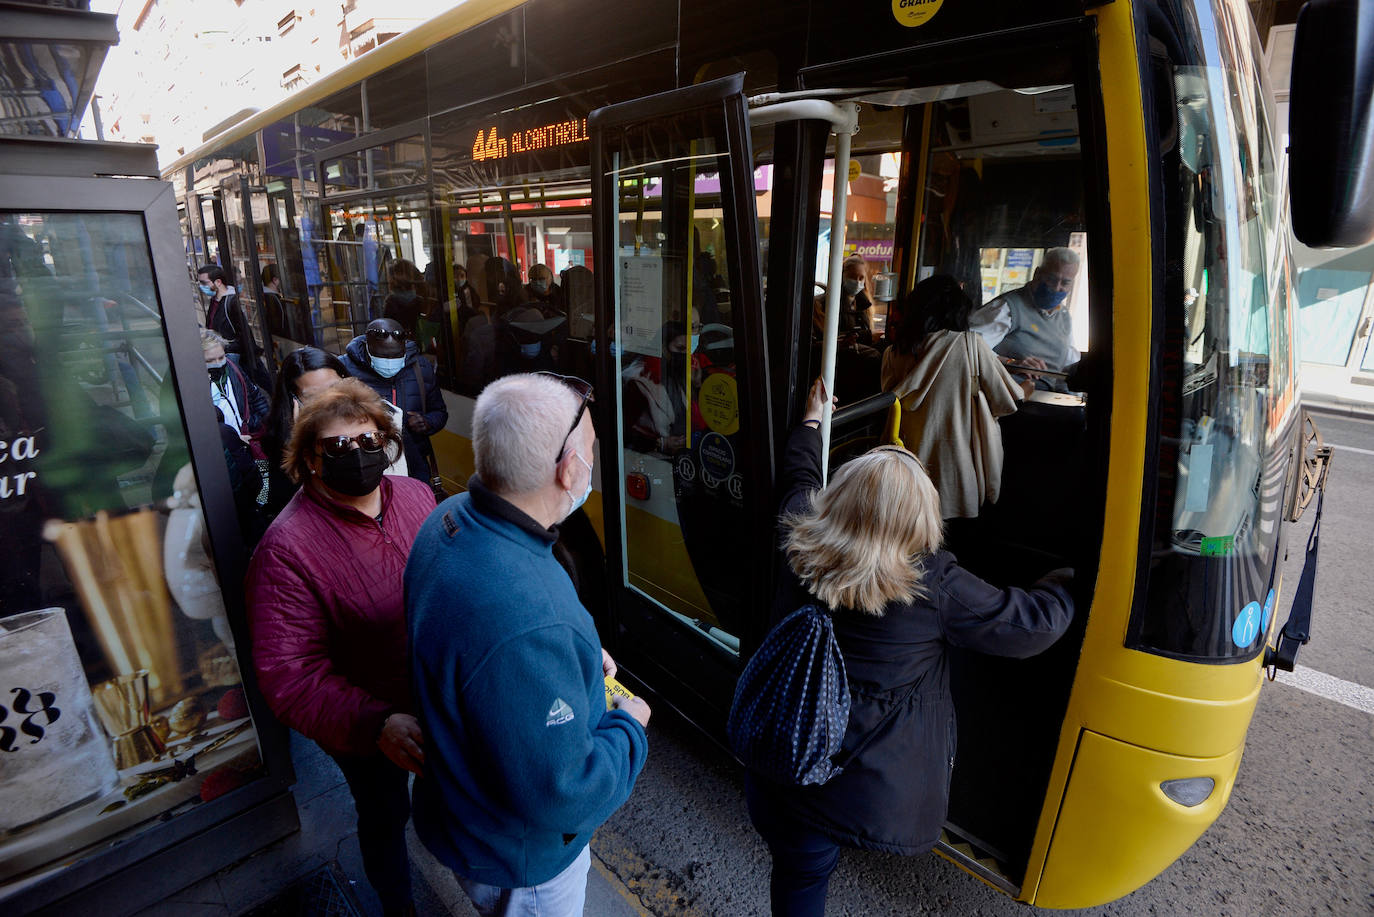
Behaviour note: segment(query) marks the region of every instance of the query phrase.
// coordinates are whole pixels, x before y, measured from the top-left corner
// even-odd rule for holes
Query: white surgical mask
[[[862,281],[855,279],[844,279],[841,286],[843,293],[847,296],[856,296],[863,286]]]
[[[370,363],[375,372],[384,378],[390,378],[396,375],[405,366],[405,357],[385,358],[369,354]]]
[[[574,452],[573,454],[586,466],[588,473],[587,481],[585,489],[580,497],[574,497],[569,493],[572,504],[567,515],[570,515],[583,505],[588,498],[592,490],[592,476],[593,466],[581,457],[580,453]]]

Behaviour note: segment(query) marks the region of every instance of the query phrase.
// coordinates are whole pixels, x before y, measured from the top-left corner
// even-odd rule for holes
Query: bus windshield
[[[1248,658],[1261,649],[1274,605],[1272,582],[1287,445],[1272,440],[1285,416],[1291,361],[1282,276],[1278,184],[1270,111],[1257,42],[1244,8],[1218,2],[1196,7],[1204,21],[1192,44],[1182,44],[1189,60],[1169,62],[1177,125],[1164,125],[1178,140],[1165,159],[1169,275],[1164,306],[1166,346],[1161,414],[1159,485],[1147,606],[1137,623],[1136,642],[1144,648],[1190,657]]]

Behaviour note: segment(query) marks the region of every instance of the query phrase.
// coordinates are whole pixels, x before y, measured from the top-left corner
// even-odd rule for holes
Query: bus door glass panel
[[[441,214],[454,264],[465,275],[468,286],[461,297],[451,293],[448,312],[456,343],[457,390],[475,395],[485,384],[498,376],[521,371],[552,370],[585,378],[592,378],[591,344],[594,328],[593,253],[590,187],[582,170],[563,170],[562,175],[581,173],[577,178],[536,176],[532,181],[506,187],[454,192],[445,195]],[[545,289],[535,289],[529,273],[538,265],[549,270],[534,272],[549,282]]]
[[[862,283],[852,300],[847,292],[842,293],[841,344],[846,386],[837,380],[836,393],[842,404],[852,403],[879,391],[874,374],[869,371],[884,338],[889,308],[895,294],[894,256],[898,183],[903,157],[901,146],[906,110],[900,107],[863,105],[859,108],[859,130],[852,142],[850,164],[845,176],[847,199],[843,222],[846,277]],[[829,264],[829,244],[835,221],[834,209],[835,163],[828,155],[823,168],[815,274],[816,307],[813,316],[813,349],[818,347]],[[862,375],[856,374],[855,366],[863,366]]]
[[[1166,278],[1165,334],[1180,346],[1166,349],[1160,435],[1160,465],[1148,598],[1127,639],[1133,645],[1183,656],[1225,660],[1249,659],[1261,651],[1274,612],[1271,595],[1289,444],[1271,441],[1291,408],[1288,296],[1279,220],[1281,198],[1275,156],[1272,109],[1258,44],[1244,7],[1218,1],[1198,4],[1197,42],[1179,44],[1183,59],[1168,61],[1177,110],[1179,140],[1164,158],[1171,245],[1180,254],[1181,276]]]
[[[261,286],[260,259],[267,244],[265,206],[257,214],[253,214],[254,196],[247,183],[236,177],[223,182],[220,195],[229,245],[229,283],[234,287],[257,344],[258,352],[264,354],[273,350],[266,315],[261,306],[260,294]],[[260,218],[263,225],[262,229],[257,228]]]
[[[214,211],[214,198],[209,196],[197,196],[198,204],[201,217],[200,225],[203,236],[203,242],[202,246],[204,257],[203,264],[215,264],[225,266],[220,262],[219,239],[217,233]]]
[[[264,281],[264,299],[268,301],[269,324],[284,350],[294,349],[285,342],[295,345],[313,344],[315,340],[312,322],[311,301],[311,284],[307,281],[302,240],[295,216],[294,199],[291,189],[292,180],[271,179],[261,193],[263,209],[267,219],[268,246],[272,258],[264,257],[264,273],[269,259],[272,265],[270,277]],[[255,202],[255,214],[259,205]],[[277,303],[270,302],[275,296]],[[275,279],[275,290],[271,281]]]
[[[435,352],[439,333],[434,326],[438,316],[435,269],[430,241],[428,196],[422,193],[388,198],[364,198],[328,205],[328,220],[333,232],[331,251],[333,321],[326,321],[325,348],[338,352],[373,319],[388,317],[398,320],[426,354]]]
[[[608,149],[607,171],[613,188],[613,284],[612,337],[616,430],[603,432],[602,443],[617,448],[623,587],[712,646],[734,657],[747,616],[760,612],[746,607],[758,546],[746,505],[746,497],[767,489],[750,472],[751,439],[761,426],[741,408],[747,393],[741,357],[745,309],[735,307],[743,279],[730,276],[728,251],[739,244],[728,195],[722,193],[722,176],[743,151],[728,149],[721,110],[708,109],[624,129]]]

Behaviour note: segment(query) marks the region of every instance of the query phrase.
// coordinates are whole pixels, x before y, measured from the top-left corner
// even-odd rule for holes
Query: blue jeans
[[[768,846],[772,859],[770,882],[771,914],[775,917],[823,917],[829,881],[836,867],[840,848],[838,844],[792,815],[787,809],[783,800],[759,786],[755,778],[746,778],[746,801],[752,823]]]
[[[589,847],[584,847],[576,859],[555,877],[535,886],[507,889],[476,882],[455,873],[456,878],[482,917],[580,917],[583,913],[590,860]]]

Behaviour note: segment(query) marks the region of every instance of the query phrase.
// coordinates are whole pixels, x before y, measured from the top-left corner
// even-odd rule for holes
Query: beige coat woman
[[[995,503],[999,496],[1003,456],[998,417],[1013,413],[1025,394],[977,332],[943,331],[930,332],[922,341],[915,356],[890,347],[884,354],[881,372],[882,390],[895,392],[902,405],[900,432],[904,445],[919,457],[938,489],[944,519],[976,517],[982,503]]]

